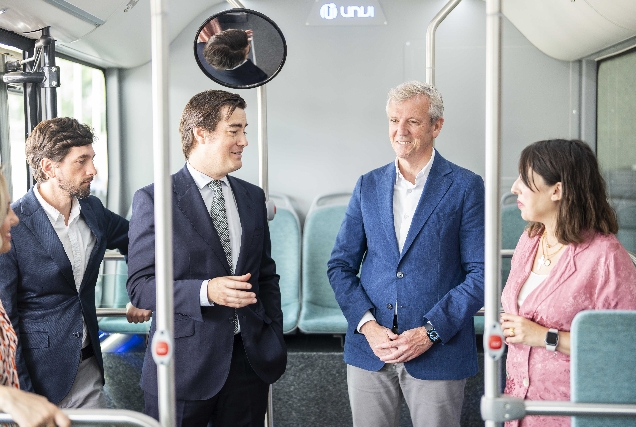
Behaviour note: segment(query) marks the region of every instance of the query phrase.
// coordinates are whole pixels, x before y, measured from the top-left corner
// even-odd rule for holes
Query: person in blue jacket
[[[446,160],[433,146],[444,124],[442,96],[433,86],[409,81],[389,91],[387,107],[391,145],[396,154],[395,161],[361,176],[356,184],[328,264],[328,276],[338,302],[348,322],[344,354],[354,426],[398,426],[401,395],[406,399],[414,426],[459,426],[466,378],[478,373],[473,315],[483,306],[484,236],[484,184],[481,177]]]

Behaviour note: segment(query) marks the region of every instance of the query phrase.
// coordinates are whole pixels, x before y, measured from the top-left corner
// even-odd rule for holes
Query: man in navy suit
[[[177,426],[206,427],[210,420],[215,427],[246,426],[262,427],[267,406],[268,386],[285,372],[287,352],[283,338],[281,300],[278,275],[272,258],[264,192],[254,185],[228,175],[242,166],[243,149],[247,148],[245,102],[239,95],[217,90],[209,90],[191,97],[182,114],[180,128],[183,152],[187,160],[186,165],[172,177],[172,191],[174,294],[174,350]],[[127,287],[133,305],[154,311],[156,306],[154,204],[154,185],[136,191],[130,227],[129,276]],[[144,361],[141,383],[145,398],[145,413],[158,419],[157,369],[149,347]],[[154,319],[149,334],[154,335],[156,328]]]
[[[484,207],[484,184],[479,176],[444,159],[432,146],[444,123],[442,97],[433,86],[410,81],[390,91],[387,104],[390,140],[396,155],[396,161],[359,177],[328,264],[328,275],[337,300],[348,322],[344,356],[346,364],[350,401],[355,426],[398,427],[401,395],[406,399],[414,426],[459,426],[465,380],[478,372],[473,316],[483,305]]]
[[[27,159],[37,183],[27,194],[11,206],[21,221],[12,229],[11,250],[0,256],[0,297],[19,339],[16,357],[21,389],[44,395],[52,402],[62,407],[83,408],[107,407],[103,391],[104,378],[95,303],[95,288],[100,266],[106,249],[118,249],[125,255],[128,244],[128,221],[105,208],[97,197],[90,196],[90,183],[97,172],[94,165],[93,134],[90,128],[70,118],[58,118],[40,122],[26,140]]]

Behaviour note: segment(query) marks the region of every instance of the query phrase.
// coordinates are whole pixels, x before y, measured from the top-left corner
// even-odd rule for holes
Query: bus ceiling
[[[65,0],[0,0],[0,28],[35,39],[39,37],[41,28],[50,26],[52,36],[58,41],[56,48],[60,52],[104,68],[112,67],[131,68],[150,62],[150,6],[148,1],[130,0],[75,0],[71,3]],[[636,2],[599,0],[576,0],[557,2],[550,0],[503,0],[503,13],[528,40],[544,53],[557,59],[569,61],[580,59],[627,39],[636,36]],[[169,0],[170,20],[169,41],[174,40],[198,15],[211,8],[217,13],[231,7],[225,0],[201,0],[184,2],[175,0]]]

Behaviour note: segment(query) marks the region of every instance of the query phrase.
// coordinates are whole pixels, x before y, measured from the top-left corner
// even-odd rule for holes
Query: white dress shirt
[[[431,158],[416,176],[414,184],[405,179],[399,170],[398,159],[395,160],[396,177],[394,185],[393,200],[393,212],[394,226],[400,254],[402,252],[414,214],[421,197],[435,157],[435,150],[433,148]],[[376,319],[369,309],[363,316],[357,327],[359,333],[361,328],[367,322]],[[397,314],[398,304],[396,300],[394,313]]]
[[[82,216],[80,215],[81,207],[77,198],[72,199],[71,211],[69,216],[68,225],[66,225],[64,216],[55,208],[45,201],[39,192],[38,186],[34,186],[34,194],[48,217],[56,233],[62,244],[66,254],[71,264],[75,285],[78,292],[80,288],[89,259],[96,242],[96,238],[91,231]],[[82,348],[86,347],[89,342],[85,321],[83,318],[83,329]]]
[[[222,189],[225,202],[232,256],[232,266],[235,271],[241,247],[242,229],[237,205],[233,193],[226,175],[221,179],[222,185]],[[207,186],[214,179],[198,171],[188,162],[187,167],[195,182],[199,190],[205,204],[207,211],[209,212],[213,202],[214,197],[213,190]],[[205,279],[202,283],[200,293],[200,306],[212,306],[213,304],[208,300],[207,285],[209,279]]]

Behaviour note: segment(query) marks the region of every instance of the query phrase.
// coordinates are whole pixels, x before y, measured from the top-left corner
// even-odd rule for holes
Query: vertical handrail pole
[[[264,190],[266,201],[270,200],[269,199],[268,172],[268,149],[267,126],[267,106],[266,87],[264,85],[257,88],[258,120],[258,142],[259,164],[259,186]]]
[[[436,30],[439,25],[448,15],[462,0],[450,0],[429,23],[426,34],[426,83],[433,85],[435,85],[435,36]]]
[[[49,120],[57,117],[57,94],[56,89],[59,84],[59,76],[52,70],[56,68],[55,53],[55,41],[51,36],[49,27],[42,28],[42,36],[38,42],[38,43],[42,42],[42,58],[43,68],[46,74],[48,81],[43,82],[44,94],[44,113],[46,119]],[[36,63],[33,67],[37,67]],[[52,77],[54,81],[51,81]]]
[[[153,135],[155,232],[156,318],[156,330],[154,339],[160,336],[168,343],[169,347],[173,347],[174,316],[173,311],[173,281],[171,189],[170,180],[168,85],[168,35],[167,0],[151,0],[152,65],[153,115]],[[167,360],[162,363],[157,363],[159,420],[163,427],[171,427],[176,425],[174,375],[174,361],[169,351]]]
[[[500,256],[501,238],[499,197],[500,193],[501,114],[501,57],[502,29],[501,0],[486,0],[486,109],[485,140],[486,144],[485,175],[485,311],[484,325],[486,329],[499,322],[501,261]],[[500,361],[485,354],[484,365],[485,399],[500,397]],[[493,427],[500,424],[493,421],[486,421],[486,427]]]

